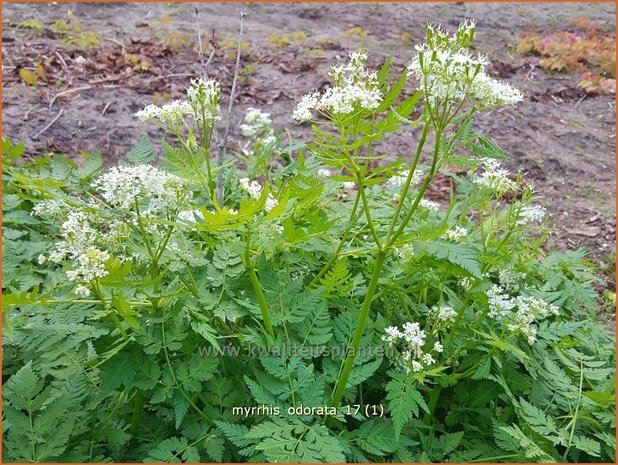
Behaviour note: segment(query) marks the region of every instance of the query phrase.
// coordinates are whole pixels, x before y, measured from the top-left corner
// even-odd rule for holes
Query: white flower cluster
[[[420,372],[428,366],[435,363],[432,352],[440,353],[444,350],[442,344],[437,340],[430,351],[426,351],[424,347],[426,343],[426,333],[421,329],[419,324],[415,322],[408,322],[403,324],[402,330],[395,326],[385,328],[386,335],[381,338],[390,345],[399,349],[401,354],[401,359],[395,361],[407,372],[411,370],[415,372]]]
[[[486,292],[489,303],[489,311],[488,315],[496,320],[504,323],[509,331],[518,332],[526,336],[529,344],[533,344],[536,340],[537,328],[532,324],[551,315],[558,315],[559,311],[558,307],[543,300],[535,297],[519,295],[514,297],[510,296],[504,288],[498,285],[493,285],[491,289]]]
[[[86,297],[91,294],[89,289],[93,281],[108,275],[107,266],[113,256],[123,261],[143,259],[129,248],[131,230],[138,224],[136,204],[138,204],[141,218],[147,220],[146,231],[155,234],[168,230],[159,226],[159,219],[176,220],[174,214],[180,210],[192,215],[196,219],[202,213],[188,209],[192,194],[183,179],[148,165],[138,166],[115,166],[93,181],[91,185],[99,198],[114,209],[114,219],[100,213],[100,203],[93,199],[88,201],[87,207],[69,209],[69,205],[52,201],[39,204],[34,212],[42,215],[69,210],[60,228],[61,240],[57,242],[54,249],[46,256],[42,255],[37,260],[42,264],[48,261],[59,264],[65,261],[69,268],[66,274],[69,281],[75,282],[77,286],[74,291],[80,297]],[[124,219],[117,215],[124,214]]]
[[[451,228],[444,233],[444,237],[449,241],[458,242],[462,241],[463,239],[467,237],[467,229],[459,225],[455,225],[455,226]]]
[[[193,210],[184,210],[179,212],[177,216],[178,220],[188,224],[193,224],[204,220],[204,216],[200,210],[195,209]]]
[[[520,290],[520,282],[526,277],[525,273],[515,271],[511,269],[504,268],[498,271],[498,280],[501,286],[505,289],[510,292],[514,292]]]
[[[468,50],[475,35],[475,22],[466,21],[461,25],[456,33],[451,36],[447,31],[435,26],[428,26],[427,31],[426,42],[416,46],[417,53],[408,66],[408,71],[416,77],[428,100],[434,107],[443,104],[455,104],[468,98],[476,100],[478,104],[484,107],[515,104],[524,99],[521,92],[506,83],[498,81],[485,74],[486,58],[481,55],[473,56]]]
[[[520,226],[524,226],[530,223],[542,221],[546,215],[546,211],[544,207],[537,205],[526,205],[520,209],[516,225]]]
[[[97,278],[106,276],[108,273],[105,268],[106,263],[110,258],[109,252],[95,248],[97,247],[90,247],[86,252],[78,256],[75,261],[76,267],[72,270],[67,271],[66,274],[69,281],[75,281],[88,283]]]
[[[217,115],[219,108],[218,102],[220,94],[220,87],[219,83],[213,80],[205,81],[201,79],[191,80],[191,84],[187,89],[187,100],[174,100],[162,106],[151,104],[136,113],[136,116],[140,121],[147,122],[161,123],[171,129],[178,130],[181,128],[186,117],[192,117],[202,124],[212,125],[218,117]]]
[[[179,100],[175,100],[161,106],[151,104],[136,113],[136,117],[143,122],[151,122],[158,121],[171,127],[178,127],[182,125],[185,117],[193,115],[193,110],[190,104],[186,101]]]
[[[414,248],[413,243],[410,242],[400,247],[395,249],[395,253],[398,258],[405,260],[410,260],[414,255]]]
[[[476,174],[471,177],[472,182],[481,188],[494,192],[498,195],[502,195],[510,191],[516,191],[518,187],[517,183],[510,178],[510,172],[502,167],[497,159],[485,158],[481,160],[484,170],[480,175]]]
[[[78,283],[75,292],[77,296],[84,298],[90,296],[90,291],[86,285],[90,283],[95,279],[103,277],[107,275],[106,265],[112,256],[106,250],[102,250],[96,245],[104,235],[98,226],[96,217],[79,209],[69,212],[66,219],[60,228],[62,240],[57,243],[55,248],[50,253],[48,257],[38,256],[38,262],[42,264],[48,259],[54,263],[59,264],[65,260],[71,261],[73,268],[66,272],[67,280]]]
[[[256,200],[260,199],[264,187],[260,185],[257,181],[253,180],[251,181],[247,178],[241,178],[239,181],[241,186],[250,196]],[[278,205],[278,202],[270,192],[269,192],[266,199],[264,208],[266,212],[269,212]]]
[[[328,169],[323,168],[319,168],[316,174],[318,178],[323,179],[332,176],[332,172]]]
[[[448,306],[440,305],[442,306],[436,306],[431,309],[437,316],[438,320],[446,322],[451,322],[455,320],[457,313],[452,307]]]
[[[463,277],[458,283],[462,290],[466,291],[466,292],[470,290],[473,284],[473,280],[469,277]]]
[[[427,210],[431,212],[436,213],[439,211],[440,204],[436,202],[423,198],[419,201],[419,206],[423,209]]]
[[[67,209],[67,205],[61,200],[54,199],[52,200],[45,201],[35,204],[33,207],[31,214],[37,216],[41,217],[50,216],[55,216],[63,214],[66,209]]]
[[[176,211],[189,203],[190,193],[185,180],[175,175],[168,173],[150,165],[141,165],[137,166],[116,166],[112,168],[93,182],[93,186],[97,188],[102,198],[113,207],[123,211],[134,211],[136,203],[140,206],[140,215],[147,217],[155,217]]]
[[[406,169],[388,179],[386,185],[387,188],[399,188],[403,186],[409,175],[410,171],[409,169]],[[424,173],[421,169],[416,169],[413,174],[410,185],[414,185],[419,183],[422,180]]]
[[[335,66],[331,68],[330,74],[335,83],[335,87],[331,87],[321,94],[317,92],[303,96],[293,111],[292,117],[299,122],[313,120],[312,110],[320,111],[328,116],[347,115],[363,110],[371,111],[378,108],[382,100],[376,73],[366,68],[367,54],[354,52],[350,54],[350,62],[345,65]]]
[[[247,111],[244,118],[244,123],[239,126],[244,137],[263,141],[263,143],[268,145],[275,141],[276,139],[270,116],[270,114],[263,112],[258,109],[250,107]]]
[[[201,123],[205,123],[209,125],[213,124],[218,118],[220,90],[220,84],[216,81],[211,79],[206,81],[200,78],[191,81],[191,85],[187,89],[187,101],[193,110],[195,118]]]

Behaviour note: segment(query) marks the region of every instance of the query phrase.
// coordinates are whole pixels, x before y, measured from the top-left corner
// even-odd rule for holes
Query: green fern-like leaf
[[[163,441],[153,448],[149,452],[143,461],[146,463],[153,462],[176,463],[186,462],[193,463],[199,463],[201,460],[199,453],[196,447],[189,444],[187,438],[183,437],[173,437]]]
[[[309,426],[297,420],[292,420],[289,424],[282,420],[275,420],[262,423],[252,428],[246,436],[248,438],[259,439],[255,449],[263,452],[267,459],[272,462],[304,463],[339,462],[345,462],[342,445],[338,439],[330,435],[329,431],[322,425]]]
[[[148,135],[144,134],[139,141],[131,150],[127,155],[127,160],[132,164],[136,165],[147,164],[151,162],[155,157],[155,153]]]
[[[476,277],[481,277],[481,273],[480,264],[478,258],[478,250],[471,245],[454,243],[442,240],[436,240],[432,241],[418,241],[413,244],[418,252],[424,251],[430,255],[440,260],[446,260],[453,264],[458,266],[467,271]]]
[[[386,386],[388,405],[388,409],[391,415],[394,427],[396,440],[399,439],[403,426],[411,419],[420,415],[419,407],[427,413],[429,413],[429,409],[421,394],[415,387],[412,379],[406,373],[397,371],[390,371],[389,374],[392,379],[388,382]]]
[[[351,281],[351,274],[347,266],[345,259],[340,259],[326,274],[321,280],[321,283],[325,290],[325,296],[347,296],[351,291],[354,285],[353,281]]]

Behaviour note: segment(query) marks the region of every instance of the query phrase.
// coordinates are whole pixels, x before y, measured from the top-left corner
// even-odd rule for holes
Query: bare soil
[[[585,247],[594,261],[615,268],[615,97],[611,95],[588,95],[578,88],[579,75],[549,75],[539,67],[537,57],[522,57],[513,50],[521,31],[543,32],[565,30],[574,17],[601,22],[610,34],[615,34],[615,3],[579,3],[438,3],[220,4],[206,3],[198,5],[207,58],[214,43],[219,45],[207,72],[221,81],[224,93],[230,93],[240,12],[245,11],[244,46],[241,65],[244,69],[231,119],[233,147],[240,143],[238,127],[246,109],[252,105],[271,113],[277,129],[306,137],[308,132],[289,118],[296,100],[309,91],[326,86],[329,63],[346,59],[348,52],[361,47],[369,52],[371,64],[378,66],[390,53],[401,70],[413,53],[413,46],[422,40],[427,22],[455,28],[465,17],[478,20],[476,47],[492,60],[492,74],[521,88],[527,100],[521,105],[483,114],[476,122],[478,128],[493,139],[510,155],[505,164],[513,170],[526,172],[552,216],[553,235],[549,246],[562,250]],[[29,155],[59,152],[79,159],[81,152],[96,149],[111,163],[124,156],[142,133],[149,132],[155,141],[163,136],[133,117],[136,111],[157,99],[180,98],[190,78],[202,75],[196,49],[196,19],[192,4],[129,3],[125,4],[2,4],[3,43],[3,134],[14,140],[25,140]],[[100,47],[82,48],[65,43],[61,35],[48,29],[55,20],[66,19],[69,8],[84,30],[98,32],[104,41]],[[409,156],[418,134],[412,131],[395,135],[383,149],[390,154]],[[29,87],[19,78],[19,68],[35,69],[40,61],[45,68],[48,80]],[[21,21],[36,18],[47,27],[42,33],[18,26]],[[193,43],[173,47],[183,32]],[[286,34],[290,44],[272,43]],[[138,64],[128,61],[127,55],[138,58]],[[440,188],[432,193],[439,198]],[[615,291],[613,282],[606,285]]]

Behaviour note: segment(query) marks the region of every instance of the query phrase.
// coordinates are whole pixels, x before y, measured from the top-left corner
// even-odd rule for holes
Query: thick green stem
[[[274,337],[274,331],[273,329],[270,311],[268,306],[260,283],[255,271],[250,254],[250,230],[247,235],[247,244],[244,256],[243,257],[243,263],[248,274],[258,301],[262,315],[264,326],[269,336]]]
[[[109,315],[112,321],[115,325],[119,331],[125,341],[128,340],[128,336],[116,314],[114,309],[109,307],[107,301],[104,297],[102,292],[99,287],[98,283],[94,283],[93,288],[94,293],[99,299],[102,304],[106,309],[110,309]]]
[[[268,334],[272,337],[274,337],[274,333],[269,309],[264,296],[262,289],[254,268],[250,263],[249,266],[245,265],[246,269],[248,273],[254,290],[256,294],[261,311],[264,324],[266,330]]]
[[[438,385],[435,386],[430,395],[429,401],[428,403],[429,413],[426,413],[423,420],[426,425],[429,425],[435,411],[437,404],[442,388],[442,386]]]
[[[142,413],[145,400],[141,392],[137,389],[134,402],[134,407],[131,424],[130,433],[132,437],[130,444],[130,449],[134,448],[137,444],[137,438],[136,438],[139,428]]]
[[[342,400],[353,366],[361,341],[366,323],[386,256],[385,250],[380,250],[377,255],[370,282],[368,286],[366,295],[360,310],[359,316],[355,331],[347,352],[347,356],[336,384],[336,388],[330,405],[337,408]]]

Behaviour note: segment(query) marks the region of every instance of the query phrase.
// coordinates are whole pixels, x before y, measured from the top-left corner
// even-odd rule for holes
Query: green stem
[[[95,294],[106,309],[109,308],[110,310],[109,316],[119,331],[125,341],[128,340],[128,336],[116,314],[114,309],[109,306],[100,289],[98,283],[95,282],[93,285],[93,290]]]
[[[461,307],[458,312],[455,320],[451,328],[446,344],[447,348],[451,348],[450,347],[451,342],[454,335],[457,331],[470,299],[471,293],[468,291],[464,300],[461,305]]]
[[[144,397],[141,392],[137,389],[134,402],[134,407],[131,424],[130,431],[132,438],[129,447],[131,449],[135,448],[137,444],[137,432],[138,432],[142,414],[145,401]]]
[[[511,455],[506,455],[490,457],[479,459],[471,460],[467,463],[475,463],[490,462],[490,463],[500,459],[505,459],[517,457],[521,457],[520,456],[519,454],[509,454]]]
[[[340,241],[335,251],[331,257],[328,261],[314,278],[309,285],[310,288],[316,286],[320,278],[326,273],[339,257],[341,251],[346,241],[348,235],[356,222],[355,218],[356,212],[358,208],[360,199],[360,191],[358,191],[355,200],[350,216],[349,222],[347,227],[342,234]]]
[[[347,356],[336,384],[336,388],[332,399],[331,406],[337,408],[342,400],[346,387],[360,344],[373,299],[386,256],[386,251],[380,250],[377,255],[372,274],[363,303],[361,307],[357,324],[353,337],[347,352]]]
[[[566,460],[573,443],[573,439],[577,422],[577,419],[579,411],[580,404],[582,396],[583,382],[583,360],[580,360],[580,375],[579,390],[578,395],[575,412],[572,419],[571,424],[571,429],[569,437],[568,445],[563,456],[563,459]]]
[[[401,193],[399,201],[389,227],[386,241],[388,242],[391,235],[394,229],[406,199],[412,179],[422,152],[429,129],[429,124],[425,122],[423,129],[414,157],[413,162],[409,170],[409,173]]]
[[[419,204],[425,193],[435,173],[438,161],[440,144],[442,129],[436,129],[436,139],[433,154],[431,167],[419,192],[413,204],[401,223],[398,229],[392,236],[386,246],[389,247],[395,243],[398,237],[402,234]]]
[[[363,179],[361,173],[357,170],[356,174],[357,178],[359,191],[362,201],[362,207],[365,214],[366,219],[372,235],[379,249],[382,249],[382,244],[376,229],[371,215],[370,208],[366,194],[364,188]]]
[[[274,337],[274,333],[271,319],[270,315],[270,311],[267,304],[258,278],[255,272],[255,268],[250,264],[245,266],[248,273],[254,290],[256,294],[261,311],[265,328],[268,334],[272,337]]]
[[[255,269],[250,256],[250,229],[247,235],[247,245],[243,259],[243,263],[248,274],[258,301],[262,315],[264,325],[269,336],[274,337],[274,332],[269,308],[266,301],[261,285],[255,271]]]
[[[428,403],[429,413],[426,413],[423,420],[426,425],[430,425],[430,420],[433,416],[435,411],[440,394],[442,390],[442,385],[437,385],[432,391],[430,395],[429,401]]]
[[[175,386],[185,398],[191,407],[203,418],[211,424],[212,424],[212,420],[198,407],[188,395],[182,386],[178,381],[174,371],[171,362],[167,348],[166,342],[166,338],[165,323],[162,323],[162,330],[163,348],[164,354],[169,371]]]

